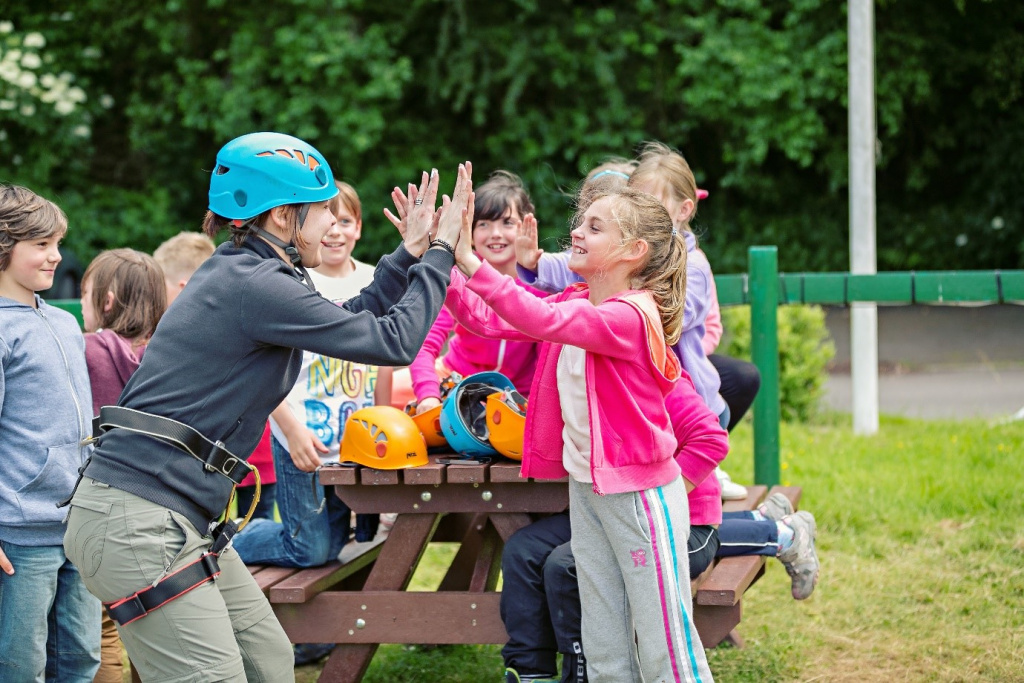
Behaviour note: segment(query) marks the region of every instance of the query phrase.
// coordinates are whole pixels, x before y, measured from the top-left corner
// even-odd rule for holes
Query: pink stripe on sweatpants
[[[661,556],[657,541],[658,535],[645,492],[639,492],[649,524],[652,548],[658,580],[659,592],[669,654],[672,664],[673,673],[677,682],[681,680],[678,670],[672,635],[672,631],[661,565]]]

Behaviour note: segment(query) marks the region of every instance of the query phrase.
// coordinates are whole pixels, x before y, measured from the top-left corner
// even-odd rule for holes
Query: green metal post
[[[751,320],[751,358],[761,373],[761,386],[754,404],[754,483],[770,486],[780,484],[779,432],[780,410],[779,377],[779,362],[777,328],[778,290],[777,246],[754,246],[748,252],[750,282]]]

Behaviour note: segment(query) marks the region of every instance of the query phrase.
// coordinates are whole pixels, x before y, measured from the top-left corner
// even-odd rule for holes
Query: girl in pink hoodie
[[[125,248],[102,252],[89,264],[83,276],[81,303],[85,332],[85,353],[92,391],[93,415],[98,415],[102,405],[116,405],[125,384],[138,367],[147,344],[166,308],[166,287],[162,270],[155,260],[147,254]],[[123,670],[120,639],[113,622],[104,610],[102,626],[101,664],[94,683],[121,683]]]
[[[546,299],[537,299],[474,255],[466,238],[472,217],[468,215],[456,254],[457,268],[469,279],[453,278],[446,304],[460,323],[479,335],[540,343],[525,431],[522,477],[570,479],[570,514],[583,609],[582,634],[588,648],[588,674],[593,681],[641,680],[661,680],[712,681],[692,617],[687,547],[690,520],[686,492],[702,482],[722,455],[716,444],[685,461],[686,472],[676,460],[677,442],[665,401],[684,372],[670,347],[681,333],[686,276],[686,245],[663,206],[649,195],[628,189],[594,196],[574,223],[570,268],[586,280]],[[695,393],[684,400],[701,401]]]

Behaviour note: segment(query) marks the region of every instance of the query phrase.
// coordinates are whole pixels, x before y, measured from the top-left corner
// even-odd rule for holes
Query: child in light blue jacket
[[[23,187],[4,185],[0,187],[0,571],[0,681],[57,681],[91,683],[100,661],[100,602],[87,592],[77,569],[65,558],[63,512],[56,506],[71,495],[79,470],[89,454],[83,442],[90,434],[91,390],[84,352],[84,340],[74,316],[46,304],[36,293],[49,288],[61,257],[57,247],[68,225],[60,208]]]

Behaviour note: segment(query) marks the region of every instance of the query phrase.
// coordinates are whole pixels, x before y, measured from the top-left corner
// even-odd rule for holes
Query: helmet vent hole
[[[217,175],[223,175],[229,172],[230,168],[223,165],[218,165],[214,172]]]
[[[233,197],[236,203],[240,207],[244,207],[247,203],[247,195],[245,191],[241,190],[237,190],[233,193]]]
[[[370,426],[370,430],[371,436],[376,437],[377,437],[379,431],[379,427],[375,424]]]
[[[294,158],[294,156],[289,150],[285,149],[279,149],[275,150],[277,154],[279,154],[288,158]]]
[[[301,151],[297,150],[293,150],[294,154],[303,165],[306,165],[306,161],[305,156]]]
[[[382,430],[380,433],[376,435],[375,441],[379,443],[386,443],[388,439],[387,440],[387,435]]]

